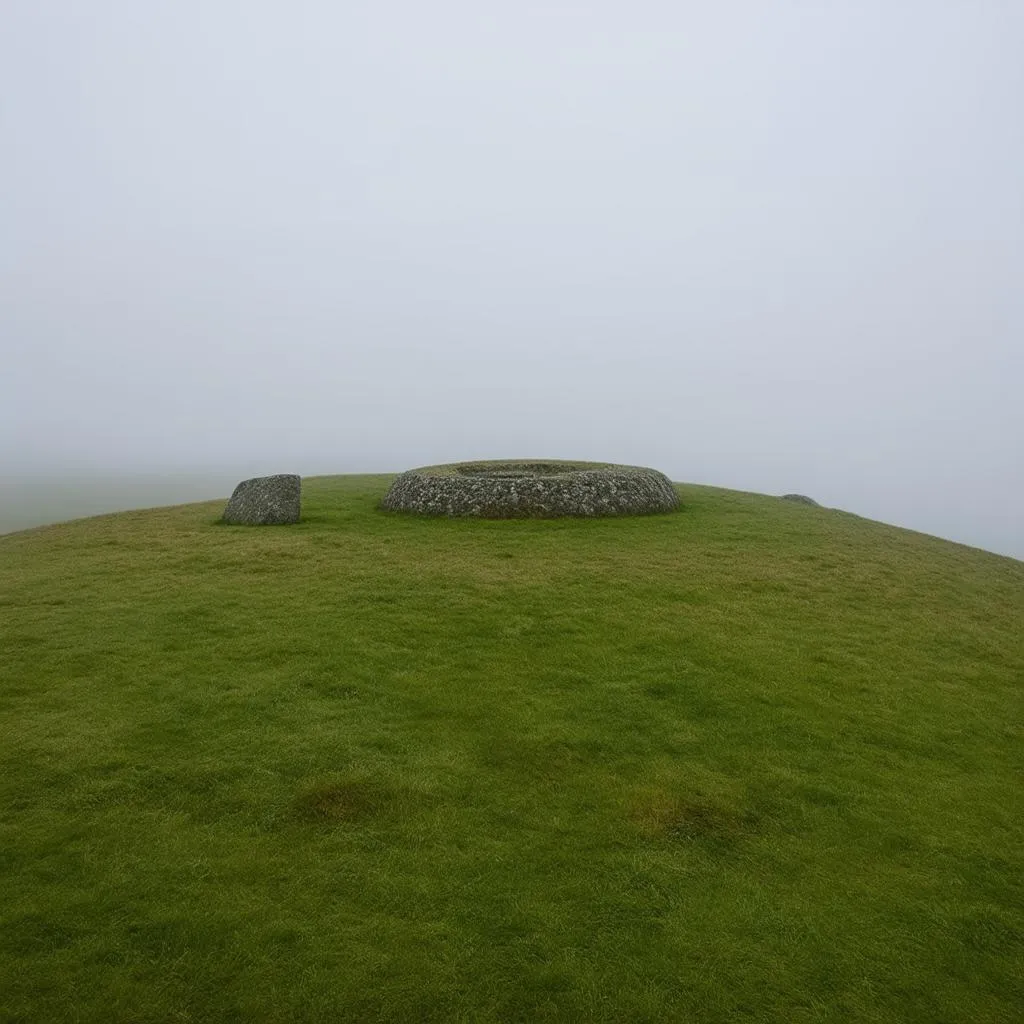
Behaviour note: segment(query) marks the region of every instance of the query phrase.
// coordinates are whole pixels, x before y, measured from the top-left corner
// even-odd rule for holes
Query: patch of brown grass
[[[393,794],[381,784],[363,780],[334,780],[315,783],[304,788],[296,797],[293,805],[297,817],[307,821],[328,824],[360,821],[375,816],[385,810],[393,801]]]
[[[632,816],[643,832],[652,838],[659,837],[682,841],[708,840],[727,843],[737,842],[756,829],[756,816],[750,811],[735,807],[715,798],[699,795],[682,796],[661,791],[644,793],[635,803]]]

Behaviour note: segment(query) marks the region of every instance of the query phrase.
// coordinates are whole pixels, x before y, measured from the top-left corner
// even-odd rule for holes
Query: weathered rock
[[[224,511],[223,522],[231,524],[254,525],[280,525],[298,523],[300,516],[301,479],[298,475],[282,474],[249,479],[242,482],[236,487]]]
[[[794,502],[817,507],[820,507],[818,502],[807,496],[795,493],[792,493],[781,496],[783,500]]]
[[[647,514],[677,509],[680,499],[670,481],[660,472],[642,467],[584,462],[546,461],[484,461],[425,467],[404,472],[394,482],[382,501],[383,509],[437,516],[496,518],[550,518],[570,516],[590,517]]]

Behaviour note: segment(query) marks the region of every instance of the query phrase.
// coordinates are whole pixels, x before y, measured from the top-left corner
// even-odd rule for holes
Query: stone
[[[818,507],[820,507],[818,502],[807,496],[795,493],[782,495],[782,500]]]
[[[381,502],[385,510],[446,517],[521,518],[591,517],[661,513],[675,510],[679,505],[678,493],[665,475],[650,468],[590,462],[503,460],[459,463],[413,469],[398,476]]]
[[[301,477],[290,473],[249,479],[238,484],[225,508],[222,521],[229,524],[254,525],[281,525],[297,523],[300,518]]]

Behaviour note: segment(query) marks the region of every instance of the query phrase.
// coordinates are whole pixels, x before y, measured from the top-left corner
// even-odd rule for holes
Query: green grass
[[[1024,669],[1024,563],[830,511],[737,492],[682,485],[683,510],[651,518],[509,522],[426,520],[377,511],[389,477],[340,477],[305,480],[302,525],[258,529],[217,526],[222,502],[118,514],[0,538],[0,1021],[1016,1021],[1024,1010],[1024,788],[1021,734]]]

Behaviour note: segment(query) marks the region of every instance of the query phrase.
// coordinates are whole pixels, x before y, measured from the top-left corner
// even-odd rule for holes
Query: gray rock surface
[[[405,472],[396,479],[382,501],[383,509],[436,516],[498,518],[550,518],[570,516],[588,517],[658,513],[677,509],[679,498],[669,479],[653,469],[602,463],[524,460],[472,462],[419,468]]]
[[[782,499],[793,502],[818,507],[820,507],[818,502],[807,496],[795,493],[782,495]]]
[[[238,484],[225,508],[223,522],[231,524],[254,525],[280,525],[298,523],[300,516],[301,479],[298,475],[282,474],[248,479]]]

